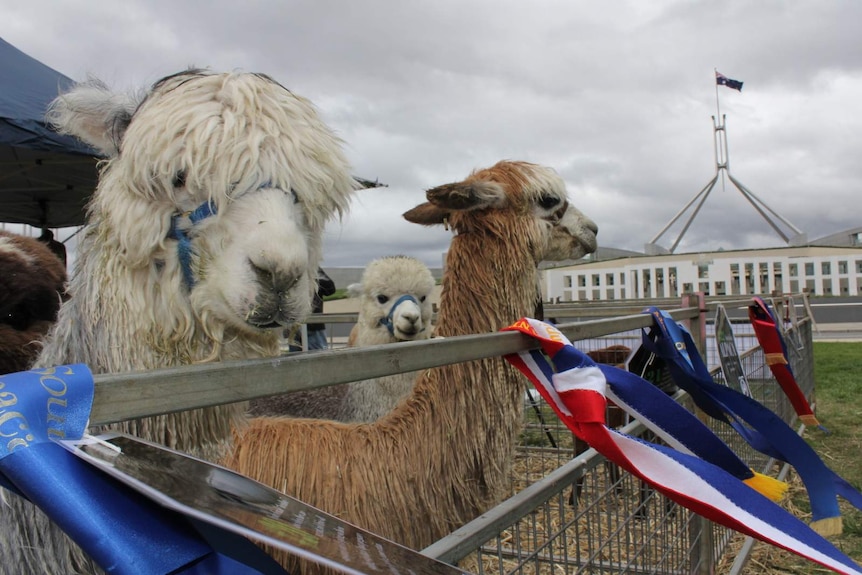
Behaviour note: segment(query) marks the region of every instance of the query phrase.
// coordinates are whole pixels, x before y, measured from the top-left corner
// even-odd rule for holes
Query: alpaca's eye
[[[539,198],[538,203],[540,207],[546,210],[550,210],[559,204],[561,200],[557,197],[552,195],[544,195]]]
[[[382,295],[378,295],[376,299],[377,299],[378,303],[383,304],[384,304],[389,301],[389,297],[385,295],[381,294]]]
[[[426,300],[426,296],[421,296],[420,298],[420,302],[425,302]]]
[[[186,172],[181,170],[177,172],[174,176],[172,181],[172,185],[176,188],[181,188],[185,187],[186,183]]]
[[[292,199],[294,204],[295,204],[299,203],[299,199],[298,195],[295,190],[292,187],[289,191],[289,193]]]

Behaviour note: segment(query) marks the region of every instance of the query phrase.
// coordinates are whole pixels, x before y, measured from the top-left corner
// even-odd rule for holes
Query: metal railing
[[[575,456],[573,437],[538,397],[528,393],[526,399],[540,403],[525,410],[523,438],[515,456],[512,497],[423,550],[424,554],[479,574],[680,573],[712,573],[732,533],[670,502],[629,475],[608,464],[592,448]],[[311,353],[293,353],[270,359],[235,361],[95,377],[96,391],[91,417],[93,425],[246,400],[513,353],[537,347],[536,341],[513,331]],[[618,343],[636,347],[641,329],[651,326],[651,317],[640,312],[650,301],[622,303],[586,313],[577,305],[546,307],[546,317],[556,317],[560,329],[584,352]],[[790,422],[796,416],[770,374],[760,348],[755,346],[740,355],[755,397]],[[716,305],[701,298],[684,300],[678,309],[664,309],[690,330],[702,352],[707,348],[707,326]],[[790,357],[794,372],[807,396],[813,392],[811,323],[804,318],[796,327],[802,347],[792,346]],[[727,429],[715,426],[714,430],[752,466],[767,471],[771,463],[752,450]],[[355,321],[351,314],[321,315],[314,322]],[[622,430],[635,436],[647,433],[639,422],[631,421]],[[725,308],[746,306],[751,300],[724,301]],[[688,398],[682,391],[674,397],[690,408]],[[712,373],[721,382],[721,370]]]

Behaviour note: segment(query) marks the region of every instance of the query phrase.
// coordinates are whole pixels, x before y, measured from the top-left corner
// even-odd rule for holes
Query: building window
[[[592,286],[596,287],[600,285],[600,275],[598,274],[592,274]]]
[[[625,284],[625,274],[624,272],[620,272],[619,275],[619,281],[621,286],[624,286]]]
[[[614,275],[613,273],[610,273],[606,274],[606,285],[609,286],[613,286],[614,284]]]
[[[862,274],[862,260],[858,260],[855,262],[856,266],[856,273],[858,274]]]
[[[668,271],[668,279],[670,287],[670,297],[677,297],[679,294],[678,290],[677,277],[677,267],[671,267]]]
[[[584,275],[578,275],[578,287],[583,288],[587,287],[586,286],[586,276]]]
[[[760,286],[761,293],[765,293],[769,292],[769,274],[768,272],[769,268],[768,263],[763,262],[759,264]]]
[[[709,282],[700,282],[699,285],[699,291],[703,292],[705,296],[706,295],[710,295],[709,286]]]
[[[698,264],[698,279],[709,279],[709,265],[704,263],[700,263],[702,264]]]
[[[814,263],[812,262],[806,262],[805,265],[805,275],[808,276],[813,276],[814,274]]]
[[[822,262],[821,261],[821,266],[822,274],[825,275],[831,275],[831,262],[826,261]]]
[[[715,295],[720,296],[722,296],[727,295],[726,290],[726,286],[724,281],[716,281],[715,285],[715,289],[716,291]]]
[[[838,272],[840,274],[847,274],[848,272],[848,262],[846,261],[839,261],[837,262]]]
[[[798,277],[798,265],[795,263],[790,263],[788,267],[790,277]]]
[[[568,275],[567,275],[563,277],[563,287],[566,288],[571,288],[572,286],[572,276]]]

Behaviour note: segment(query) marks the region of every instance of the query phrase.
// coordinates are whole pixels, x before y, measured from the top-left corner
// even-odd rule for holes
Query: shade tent
[[[43,120],[50,101],[73,85],[74,81],[25,54],[0,38],[0,221],[42,227],[56,228],[83,225],[85,218],[85,206],[96,185],[98,153],[76,139],[56,133]]]

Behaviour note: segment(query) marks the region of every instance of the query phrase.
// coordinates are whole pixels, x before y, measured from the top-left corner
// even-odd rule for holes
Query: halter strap
[[[385,326],[388,330],[390,334],[394,336],[393,316],[396,309],[400,304],[406,301],[411,301],[419,305],[415,297],[406,293],[396,300],[386,317],[380,319],[379,324]]]
[[[217,213],[217,209],[210,199],[191,211],[179,213],[172,216],[171,227],[167,238],[177,240],[178,257],[181,267],[184,282],[189,290],[194,286],[195,282],[191,267],[192,246],[189,231],[197,224],[203,220]],[[190,224],[187,229],[180,228],[180,223],[186,218]]]
[[[196,283],[191,267],[191,258],[193,250],[189,233],[192,228],[205,219],[217,213],[217,206],[209,199],[191,211],[177,213],[172,216],[171,227],[167,237],[177,241],[178,258],[180,263],[184,282],[188,289],[192,289]],[[270,180],[258,186],[257,190],[272,188],[276,188]],[[185,229],[181,228],[180,224],[185,218],[190,223]]]

